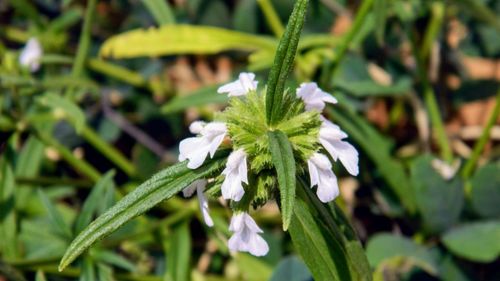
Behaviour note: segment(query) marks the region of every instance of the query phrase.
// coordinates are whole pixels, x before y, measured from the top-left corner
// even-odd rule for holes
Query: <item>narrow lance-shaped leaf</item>
[[[102,199],[105,194],[106,189],[113,184],[114,171],[109,171],[111,172],[106,173],[93,188],[91,192],[85,201],[79,214],[76,220],[75,227],[75,233],[78,233],[86,227],[91,221],[93,216],[96,212]]]
[[[281,206],[283,225],[283,229],[287,230],[291,220],[293,212],[293,207],[295,199],[296,179],[296,170],[294,157],[292,147],[286,135],[280,131],[270,131],[268,134],[272,159],[277,173],[280,192]]]
[[[62,215],[56,207],[50,200],[45,193],[45,192],[39,189],[38,194],[48,214],[50,220],[53,226],[55,231],[62,237],[67,239],[71,239],[72,235],[73,235],[69,225],[65,222]]]
[[[202,168],[194,170],[188,169],[185,162],[179,163],[158,173],[131,192],[105,213],[99,217],[80,233],[73,241],[68,248],[59,265],[59,270],[62,270],[78,257],[81,253],[98,241],[111,233],[130,220],[142,214],[161,202],[171,197],[186,187],[195,180],[207,177],[219,170],[224,166],[225,160],[222,156],[226,156],[227,153],[222,152],[215,156],[215,160],[207,161]]]
[[[266,96],[266,116],[268,124],[275,124],[280,120],[281,108],[285,84],[288,75],[293,66],[299,40],[305,18],[308,2],[308,0],[298,0],[295,4],[293,11],[290,17],[284,34],[280,41],[275,55],[275,59],[269,75]]]

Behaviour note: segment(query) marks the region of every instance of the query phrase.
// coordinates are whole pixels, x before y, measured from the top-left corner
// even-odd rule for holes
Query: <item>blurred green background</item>
[[[255,214],[271,252],[262,258],[230,253],[227,248],[229,210],[215,200],[210,205],[216,227],[208,229],[201,220],[196,199],[172,198],[107,237],[64,272],[57,272],[57,263],[74,236],[94,218],[157,171],[176,162],[179,141],[190,135],[187,126],[196,119],[212,120],[214,111],[224,108],[227,96],[215,94],[218,86],[235,78],[242,71],[253,71],[264,86],[279,38],[295,1],[288,0],[172,0],[0,0],[0,280],[297,280],[313,280],[308,270],[295,252],[289,236],[281,230],[280,212],[275,205],[266,206]],[[341,126],[360,153],[360,175],[355,178],[336,168],[342,195],[336,200],[351,221],[365,246],[375,280],[436,280],[457,281],[500,280],[500,118],[500,0],[374,0],[356,1],[312,0],[289,85],[291,89],[305,81],[314,81],[340,101],[326,110],[327,117]],[[39,69],[32,72],[19,62],[20,53],[29,38],[37,38],[43,50]]]

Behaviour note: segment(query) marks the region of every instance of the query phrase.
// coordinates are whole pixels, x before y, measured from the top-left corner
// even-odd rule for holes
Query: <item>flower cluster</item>
[[[274,198],[278,191],[276,178],[269,148],[269,140],[266,133],[270,130],[278,129],[286,134],[293,148],[298,172],[302,174],[309,174],[310,188],[317,187],[316,193],[320,201],[327,202],[334,200],[339,194],[337,178],[332,169],[332,160],[341,162],[348,172],[354,176],[358,174],[358,152],[353,146],[344,140],[348,136],[339,127],[320,115],[327,103],[336,104],[337,100],[329,94],[321,90],[316,83],[303,83],[296,91],[296,95],[285,94],[286,111],[283,120],[278,124],[274,124],[272,128],[267,125],[265,118],[265,92],[257,93],[257,82],[253,73],[240,73],[239,79],[219,88],[218,93],[233,97],[225,111],[216,115],[216,121],[209,123],[198,121],[191,124],[190,132],[198,136],[185,139],[180,144],[179,161],[187,160],[187,167],[194,169],[201,167],[208,156],[213,158],[218,148],[224,146],[232,149],[222,174],[212,179],[196,181],[184,190],[184,196],[191,196],[196,189],[205,224],[213,227],[213,222],[208,212],[208,203],[204,193],[208,182],[210,193],[231,200],[234,213],[229,228],[233,234],[227,244],[232,251],[245,251],[257,256],[266,255],[269,249],[267,243],[260,235],[263,232],[248,213],[250,206],[257,207]]]

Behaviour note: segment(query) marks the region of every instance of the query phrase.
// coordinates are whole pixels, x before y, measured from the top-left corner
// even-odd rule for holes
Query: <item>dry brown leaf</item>
[[[331,34],[336,35],[341,35],[347,32],[350,28],[352,24],[352,20],[351,16],[347,13],[343,13],[338,15],[336,19],[336,20],[331,29]]]
[[[461,61],[470,79],[485,80],[487,79],[500,81],[500,59],[489,59],[478,57],[461,56]]]
[[[376,64],[371,62],[368,65],[367,69],[370,76],[375,82],[381,85],[388,86],[392,85],[393,81],[391,75],[382,68]]]

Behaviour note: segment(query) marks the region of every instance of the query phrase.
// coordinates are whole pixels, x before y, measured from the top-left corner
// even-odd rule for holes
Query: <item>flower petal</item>
[[[205,188],[206,180],[205,183],[202,184],[204,185],[198,184],[197,188],[197,192],[199,203],[200,209],[202,213],[203,218],[207,226],[212,227],[214,224],[212,219],[209,213],[209,208],[208,201],[203,192]]]

